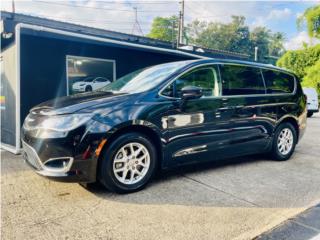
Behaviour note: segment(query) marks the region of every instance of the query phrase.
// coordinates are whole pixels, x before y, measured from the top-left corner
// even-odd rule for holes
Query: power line
[[[171,4],[176,4],[179,2],[177,1],[145,1],[141,0],[143,1],[98,1],[100,2],[108,4],[108,3],[111,4],[116,4],[120,3],[127,4],[132,4],[136,5],[141,4],[156,5]],[[75,1],[76,3],[76,0]]]
[[[112,24],[112,25],[108,26],[108,29],[112,28],[112,26],[113,25],[119,24],[124,25],[122,24],[132,25],[132,22],[128,21],[129,22],[119,22],[105,21],[89,19],[83,19],[77,18],[79,19],[69,18],[63,18],[54,16],[44,15],[33,15],[36,17],[40,17],[45,18],[49,20],[53,20],[57,21],[66,22],[73,24],[79,24],[84,26],[88,26],[90,25],[84,23],[90,23],[94,24],[101,23],[108,23]],[[130,31],[133,29],[128,26],[116,26],[116,29],[126,30]],[[140,26],[141,29],[146,31],[150,29],[147,27],[142,27]],[[166,27],[159,26],[157,27],[162,28],[166,29]],[[146,24],[151,25],[151,23],[145,22]],[[71,21],[73,22],[68,22],[68,20]],[[138,23],[141,25],[141,22]]]
[[[57,2],[52,2],[37,0],[33,0],[33,2],[37,3],[41,3],[55,5],[70,7],[84,8],[88,9],[92,9],[108,11],[117,11],[128,12],[132,12],[132,10],[128,9],[120,9],[112,8],[96,7],[92,6],[76,5],[78,4],[73,5]],[[174,11],[166,10],[141,10],[137,12],[139,12],[143,13],[143,12],[147,13],[156,12],[164,12],[169,13]],[[175,10],[174,12],[176,12]]]
[[[58,17],[54,15],[35,15],[33,16],[40,17],[50,19],[50,18],[59,20],[64,21],[68,21],[66,20],[73,21],[82,21],[96,23],[116,24],[129,24],[131,25],[133,21],[123,21],[111,20],[107,20],[101,19],[97,20],[90,18],[77,18],[71,17],[65,16],[67,17],[61,17],[63,16]],[[151,22],[143,21],[139,21],[140,25],[149,25],[153,24]]]
[[[226,17],[226,14],[207,15],[203,15],[203,11],[200,7],[199,9],[199,4],[195,6],[194,7],[194,3],[192,7],[191,7],[186,4],[185,6],[188,10],[189,11],[197,15],[196,19],[212,19],[220,17]],[[258,15],[267,13],[273,9],[280,7],[287,7],[288,5],[288,3],[283,3],[269,2],[268,5],[255,7],[254,11]],[[194,8],[197,8],[195,12]],[[209,5],[209,4],[205,6],[208,7]],[[229,15],[233,15],[235,14],[231,14]]]

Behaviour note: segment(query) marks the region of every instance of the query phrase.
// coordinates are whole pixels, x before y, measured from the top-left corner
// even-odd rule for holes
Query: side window
[[[221,65],[220,68],[222,83],[222,94],[226,96],[233,95],[240,95],[261,94],[265,94],[265,89],[260,69],[252,67],[247,66],[229,65]]]
[[[169,97],[174,97],[174,86],[173,88],[174,84],[172,83],[166,87],[161,93],[163,95]]]
[[[98,82],[103,82],[105,80],[103,78],[99,77],[100,78],[96,78],[95,81]]]
[[[267,93],[289,93],[293,92],[294,88],[294,77],[288,74],[277,71],[269,70],[263,70],[263,75],[265,80],[267,91]]]
[[[96,79],[96,82],[105,82],[109,81],[109,80],[105,78],[100,77]]]
[[[203,94],[204,97],[217,96],[219,95],[219,90],[218,77],[217,72],[215,67],[203,67],[191,71],[181,76],[177,79],[165,89],[161,93],[166,96],[181,98],[181,88],[188,86],[196,86],[202,88]]]

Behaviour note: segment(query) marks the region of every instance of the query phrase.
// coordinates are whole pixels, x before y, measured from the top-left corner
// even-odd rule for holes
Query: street
[[[127,195],[121,195],[110,193],[101,186],[88,190],[77,184],[60,183],[51,181],[36,175],[23,161],[21,155],[15,155],[2,151],[1,172],[1,202],[1,231],[2,239],[142,239],[251,239],[272,228],[289,218],[320,202],[320,113],[308,119],[307,130],[291,159],[285,162],[270,161],[266,156],[248,156],[217,163],[195,165],[172,171],[163,173],[150,183],[147,188],[139,192]]]

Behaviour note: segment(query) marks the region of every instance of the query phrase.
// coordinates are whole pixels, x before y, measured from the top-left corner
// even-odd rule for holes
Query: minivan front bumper
[[[70,147],[70,144],[66,143],[67,139],[36,139],[28,135],[26,131],[22,130],[22,139],[23,157],[26,163],[39,175],[61,182],[95,182],[96,180],[97,157],[95,155],[90,145],[86,148],[87,151],[77,153],[77,149]],[[87,154],[84,156],[84,152]]]

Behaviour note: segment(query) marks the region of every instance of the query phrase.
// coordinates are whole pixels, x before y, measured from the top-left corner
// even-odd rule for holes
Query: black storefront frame
[[[1,142],[2,148],[16,154],[20,153],[21,149],[21,143],[20,139],[21,133],[21,109],[20,107],[21,99],[21,39],[22,29],[44,32],[66,36],[76,38],[91,40],[91,41],[104,42],[112,44],[126,46],[134,48],[143,49],[156,52],[162,52],[179,56],[190,57],[197,59],[208,58],[203,56],[198,55],[177,50],[138,44],[111,39],[78,33],[70,32],[63,30],[23,23],[18,23],[15,27],[15,37],[16,49],[15,54],[16,72],[15,77],[16,75],[15,108],[16,123],[15,126],[15,147]]]

